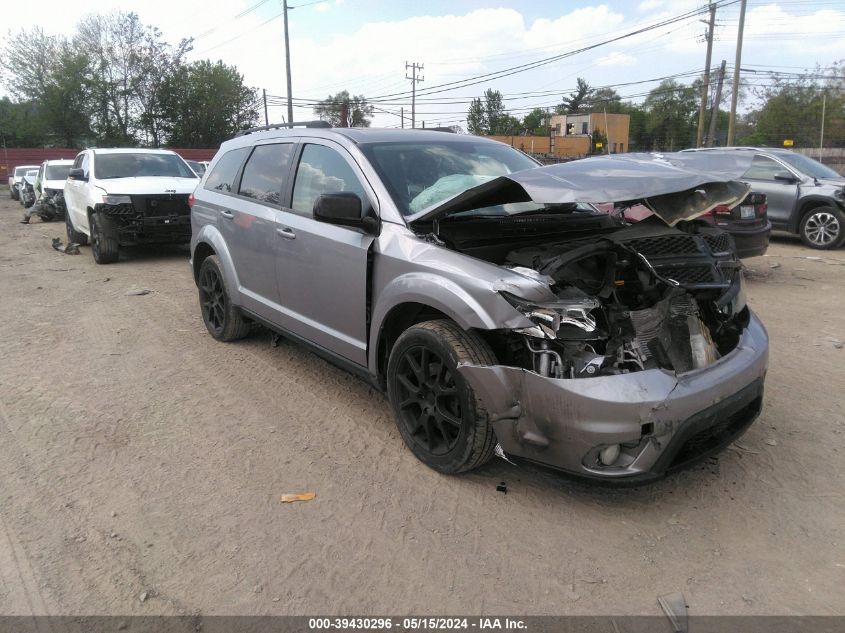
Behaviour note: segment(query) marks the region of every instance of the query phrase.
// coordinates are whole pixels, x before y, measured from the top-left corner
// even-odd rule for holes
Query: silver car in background
[[[248,132],[223,144],[192,199],[192,266],[204,322],[212,337],[228,342],[248,335],[253,321],[300,342],[387,392],[403,441],[420,460],[443,473],[458,473],[480,466],[494,455],[525,458],[582,476],[629,481],[648,480],[691,463],[726,446],[749,426],[760,411],[768,353],[766,330],[746,304],[740,267],[729,235],[694,219],[718,205],[736,205],[750,190],[727,175],[703,173],[695,167],[695,157],[604,157],[545,167],[507,145],[476,137],[418,130],[328,129],[318,123],[298,128],[270,127]],[[646,204],[656,217],[629,226],[621,212],[599,213],[591,203]]]
[[[730,163],[731,158],[740,155],[752,156],[752,162],[740,179],[751,185],[752,191],[766,195],[768,217],[773,228],[798,234],[806,246],[817,249],[834,249],[845,243],[845,177],[814,159],[790,150],[777,148],[729,147],[725,148],[703,148],[683,151],[705,153],[713,158],[722,157]]]

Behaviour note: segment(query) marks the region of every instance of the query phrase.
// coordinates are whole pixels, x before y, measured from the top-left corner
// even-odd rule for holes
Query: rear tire
[[[110,264],[118,261],[119,257],[119,246],[116,234],[112,226],[110,219],[95,212],[90,217],[91,242],[92,252],[94,259],[97,264]]]
[[[83,246],[88,244],[88,237],[86,234],[76,231],[73,225],[69,212],[65,212],[65,216],[66,230],[69,243],[75,243]]]
[[[433,469],[449,474],[465,472],[483,465],[492,457],[496,443],[496,437],[486,411],[469,385],[457,370],[458,364],[495,365],[497,361],[490,347],[477,333],[465,331],[451,320],[438,320],[420,323],[407,329],[399,338],[391,351],[387,371],[388,394],[399,430],[406,444],[418,459]]]
[[[813,209],[805,214],[801,221],[799,228],[799,234],[804,244],[815,249],[826,250],[838,247],[845,241],[845,215],[837,208],[830,206],[821,206]]]
[[[229,342],[243,338],[249,334],[252,325],[242,315],[239,309],[232,303],[219,258],[215,255],[210,255],[202,262],[198,277],[199,301],[204,323],[210,335],[218,341]]]

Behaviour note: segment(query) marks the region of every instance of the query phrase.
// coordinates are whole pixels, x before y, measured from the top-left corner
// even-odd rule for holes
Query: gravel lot
[[[647,487],[620,490],[589,485],[541,468],[511,466],[499,459],[472,474],[449,478],[426,468],[404,448],[383,395],[290,342],[271,348],[266,331],[235,344],[214,343],[202,325],[185,247],[129,252],[118,265],[96,266],[86,246],[77,257],[53,251],[49,240],[65,236],[63,223],[19,225],[22,208],[3,191],[0,206],[0,572],[0,613],[7,614],[661,614],[655,596],[682,590],[693,614],[845,614],[842,590],[845,579],[845,348],[845,250],[823,253],[807,250],[794,238],[776,238],[767,256],[748,262],[749,298],[768,328],[773,346],[763,415],[740,441],[715,460]],[[314,501],[282,505],[280,494],[315,491]],[[495,490],[501,481],[507,482],[507,495]]]

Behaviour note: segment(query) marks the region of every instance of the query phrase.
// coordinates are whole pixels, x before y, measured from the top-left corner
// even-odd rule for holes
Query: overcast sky
[[[425,95],[440,85],[533,62],[589,46],[686,13],[706,5],[702,0],[613,0],[605,2],[578,1],[400,0],[289,0],[291,48],[294,99],[315,100],[344,89],[375,99],[379,108],[373,125],[398,126],[401,106],[410,117],[409,81],[405,79],[405,61],[424,64],[417,108],[417,125],[464,124],[468,100],[490,87],[504,93],[514,116],[521,116],[532,107],[550,107],[575,86],[576,76],[585,77],[592,86],[616,85],[620,94],[639,100],[661,77],[689,73],[678,80],[688,82],[703,69],[705,54],[703,14],[692,17],[522,72],[462,88]],[[224,3],[205,0],[138,1],[133,0],[40,2],[38,11],[24,1],[4,2],[3,23],[14,28],[31,24],[33,17],[48,34],[72,33],[74,22],[69,16],[118,9],[137,12],[144,23],[157,26],[172,43],[183,37],[196,38],[189,60],[209,58],[238,66],[249,85],[266,89],[269,95],[285,96],[283,29],[280,0],[230,0]],[[743,74],[753,83],[768,84],[767,70],[798,72],[845,58],[845,0],[748,0],[742,67],[759,72]],[[739,2],[718,9],[713,65],[724,59],[733,65]],[[280,120],[287,110],[271,97],[270,120]],[[299,121],[313,117],[309,106],[295,108],[294,115]]]

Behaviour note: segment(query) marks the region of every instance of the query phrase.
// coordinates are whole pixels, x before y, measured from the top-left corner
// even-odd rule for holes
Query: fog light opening
[[[607,466],[612,466],[618,459],[621,453],[621,449],[619,444],[615,444],[603,448],[599,453],[599,459],[602,465]]]

